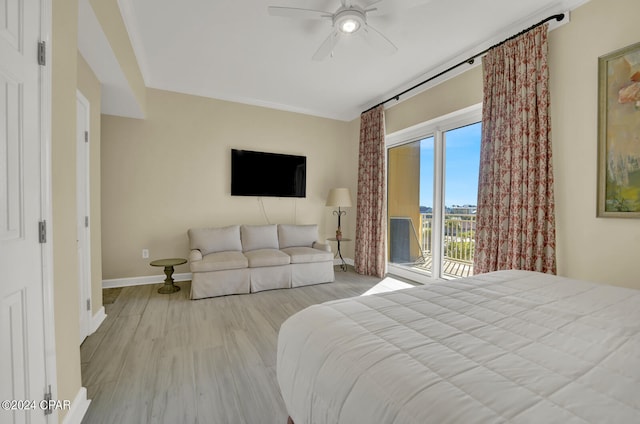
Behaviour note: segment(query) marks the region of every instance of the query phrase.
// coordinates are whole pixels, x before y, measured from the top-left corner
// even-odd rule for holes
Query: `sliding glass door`
[[[387,136],[388,158],[388,272],[419,280],[423,278],[455,278],[472,275],[475,232],[475,221],[481,128],[481,108],[477,106],[449,116]]]

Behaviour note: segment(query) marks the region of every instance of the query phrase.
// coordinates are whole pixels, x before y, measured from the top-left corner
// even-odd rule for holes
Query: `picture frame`
[[[597,216],[617,218],[640,218],[640,42],[598,57],[598,183]]]

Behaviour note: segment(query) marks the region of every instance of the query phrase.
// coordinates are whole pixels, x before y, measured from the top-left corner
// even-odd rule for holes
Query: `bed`
[[[309,307],[292,316],[282,324],[278,338],[277,377],[290,420],[298,424],[328,424],[527,423],[640,423],[640,290],[591,283],[526,271],[499,271],[482,275],[391,292],[335,301]]]

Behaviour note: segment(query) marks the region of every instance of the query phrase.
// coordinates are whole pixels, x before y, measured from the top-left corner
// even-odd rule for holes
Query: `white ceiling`
[[[387,36],[399,48],[395,54],[386,56],[375,50],[359,36],[345,37],[334,50],[334,56],[322,61],[312,61],[312,56],[331,31],[331,20],[317,21],[269,16],[267,6],[282,6],[323,10],[334,12],[340,7],[340,0],[119,0],[121,10],[145,83],[149,87],[274,108],[342,120],[353,120],[364,110],[427,77],[553,14],[573,9],[589,0],[384,0],[375,5],[381,13],[368,15],[368,23]],[[352,0],[355,5],[372,0]]]

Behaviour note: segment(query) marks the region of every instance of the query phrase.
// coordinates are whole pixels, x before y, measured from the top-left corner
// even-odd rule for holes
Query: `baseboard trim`
[[[164,274],[160,276],[157,275],[153,276],[136,277],[115,279],[102,280],[102,288],[112,288],[132,286],[151,284],[162,283],[166,277]],[[192,279],[192,273],[181,273],[179,274],[174,274],[173,277],[174,281],[178,282],[183,281],[188,281]]]
[[[163,275],[136,277],[102,280],[102,288],[113,288],[133,286],[152,284],[162,283],[166,277]],[[173,277],[174,281],[178,282],[183,281],[190,281],[192,278],[192,273],[181,273],[179,274],[174,274]],[[344,258],[345,264],[353,266],[355,261],[351,258]],[[338,258],[334,258],[333,265],[341,265],[342,261]]]
[[[97,313],[93,315],[91,322],[90,334],[93,334],[99,327],[106,318],[107,314],[106,316],[104,305],[98,311]]]
[[[113,288],[133,286],[162,283],[166,279],[164,275],[160,276],[148,276],[114,279],[102,280],[102,288]],[[183,281],[190,281],[192,278],[192,273],[181,273],[179,274],[174,274],[173,277],[174,281],[178,282]],[[344,260],[347,265],[354,266],[354,260],[350,258],[345,258]],[[338,258],[334,260],[334,265],[341,265],[342,261]]]
[[[74,400],[72,401],[71,406],[68,412],[65,416],[63,420],[63,424],[81,424],[82,421],[86,413],[91,402],[91,400],[87,399],[87,391],[85,387],[81,387]]]

